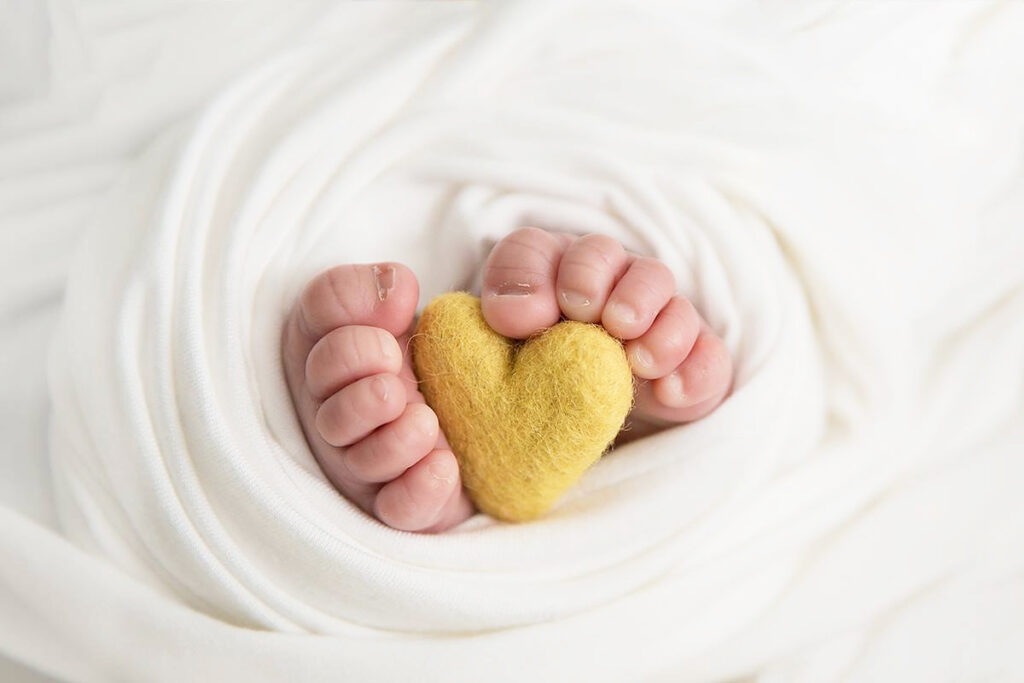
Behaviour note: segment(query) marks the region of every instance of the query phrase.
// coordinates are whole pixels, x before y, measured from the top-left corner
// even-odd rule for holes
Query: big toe
[[[507,337],[522,339],[557,323],[560,318],[560,310],[555,293],[555,284],[560,258],[571,240],[569,236],[550,233],[537,228],[521,228],[505,237],[496,245],[485,264],[481,300],[482,311],[485,319],[492,329]]]
[[[376,264],[353,264],[334,267],[321,273],[311,280],[301,295],[295,310],[295,320],[302,343],[312,345],[330,331],[343,326],[356,325],[375,327],[386,330],[396,337],[407,331],[412,323],[419,294],[417,281],[411,270],[402,264],[388,262]]]

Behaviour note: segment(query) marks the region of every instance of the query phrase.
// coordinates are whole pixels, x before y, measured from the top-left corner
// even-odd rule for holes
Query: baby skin
[[[283,337],[283,361],[289,389],[308,443],[328,479],[349,500],[396,530],[441,533],[473,515],[473,506],[460,484],[459,467],[434,414],[419,391],[407,351],[419,295],[417,279],[409,269],[395,262],[373,265],[341,265],[320,274],[307,285],[288,318]],[[629,255],[617,241],[601,235],[574,236],[525,227],[506,236],[494,248],[484,267],[481,301],[484,318],[494,330],[510,338],[524,339],[565,319],[599,324],[622,341],[638,385],[636,401],[619,440],[637,438],[672,425],[696,420],[714,411],[730,390],[734,370],[727,349],[688,300],[676,293],[673,275],[658,259]]]

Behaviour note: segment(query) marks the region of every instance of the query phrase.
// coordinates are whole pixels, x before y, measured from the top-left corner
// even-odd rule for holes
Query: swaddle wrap
[[[922,141],[881,125],[887,115],[817,81],[792,82],[778,44],[741,44],[712,18],[660,8],[555,4],[427,14],[354,45],[323,39],[283,52],[237,80],[198,115],[163,135],[110,195],[75,259],[51,359],[53,465],[62,524],[72,542],[196,614],[197,633],[235,627],[314,638],[308,646],[279,640],[242,661],[245,648],[217,636],[209,664],[250,680],[298,671],[312,678],[409,678],[516,680],[531,678],[717,680],[775,666],[788,676],[815,670],[793,653],[816,647],[841,669],[865,626],[896,604],[1000,547],[998,567],[1021,567],[1022,551],[997,541],[1021,527],[1021,462],[996,447],[961,467],[965,447],[1002,428],[1020,404],[1024,305],[1015,252],[963,234],[956,212],[1007,179],[1006,165],[934,167]],[[422,302],[449,289],[473,288],[483,258],[496,239],[521,225],[612,235],[632,250],[661,258],[728,347],[736,364],[735,392],[711,417],[618,448],[595,465],[545,519],[507,526],[480,515],[440,537],[397,532],[364,515],[329,486],[305,444],[283,380],[279,344],[283,320],[304,282],[324,267],[344,262],[401,261],[420,276]],[[935,316],[942,292],[930,294],[936,267],[971,291],[961,297],[955,321]],[[947,596],[953,613],[974,600],[970,572]],[[989,386],[985,404],[960,405],[955,397],[972,381]],[[967,247],[987,262],[984,281],[955,259]],[[331,667],[294,668],[330,649]],[[956,321],[980,321],[963,336]],[[966,505],[947,506],[952,490]]]

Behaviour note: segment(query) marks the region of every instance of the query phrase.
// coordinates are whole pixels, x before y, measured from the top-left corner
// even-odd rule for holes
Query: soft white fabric
[[[198,86],[170,90],[163,113],[124,127],[109,110],[67,140],[29,146],[15,126],[2,160],[14,179],[3,208],[73,186],[108,190],[88,211],[88,229],[76,250],[50,352],[52,491],[59,531],[12,505],[0,511],[0,651],[32,668],[75,680],[730,680],[1015,680],[1024,643],[1024,459],[1024,257],[1021,134],[1024,97],[1023,6],[1010,4],[799,5],[758,11],[744,5],[516,4],[270,8],[237,62]],[[513,527],[477,517],[442,537],[397,533],[366,517],[329,488],[303,442],[282,377],[278,344],[282,321],[298,290],[318,269],[341,262],[402,260],[420,276],[422,298],[472,284],[490,243],[521,224],[612,234],[634,249],[663,258],[734,354],[737,388],[714,416],[623,447],[602,460],[545,520]],[[135,163],[62,176],[54,172],[67,157],[92,158],[98,148],[130,151],[153,139]],[[191,17],[209,36],[169,50],[198,64],[229,42],[216,34],[232,20],[214,13]],[[3,274],[27,293],[25,263]],[[174,114],[204,100],[196,114],[174,124]],[[6,93],[37,86],[1,78]],[[31,183],[29,158],[50,172]]]

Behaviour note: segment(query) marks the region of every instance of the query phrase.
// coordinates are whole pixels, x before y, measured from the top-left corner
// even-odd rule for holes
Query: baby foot
[[[287,381],[305,436],[328,479],[347,498],[395,529],[434,532],[446,530],[469,517],[474,510],[462,487],[457,463],[432,412],[419,392],[408,354],[408,338],[418,298],[418,285],[411,271],[397,263],[338,266],[311,280],[290,314],[284,330],[283,353]],[[616,240],[595,234],[579,238],[526,227],[507,236],[493,250],[484,269],[483,314],[492,328],[510,338],[525,338],[566,318],[600,324],[623,341],[634,375],[643,380],[623,438],[635,438],[672,424],[695,420],[710,413],[726,396],[732,383],[732,364],[724,345],[685,298],[674,294],[674,278],[659,260],[628,255]]]
[[[634,375],[640,380],[636,403],[619,441],[642,436],[675,423],[693,421],[710,413],[723,401],[731,386],[733,372],[731,359],[723,343],[686,298],[675,293],[674,277],[665,265],[656,259],[629,255],[615,239],[595,234],[579,237],[524,227],[503,238],[490,253],[483,276],[482,308],[485,319],[494,330],[508,337],[522,339],[557,323],[561,318],[601,324],[613,335],[623,340]]]
[[[440,430],[436,416],[420,394],[406,351],[418,297],[418,284],[412,272],[397,263],[338,266],[314,278],[307,286],[287,320],[283,338],[283,360],[288,386],[308,443],[327,478],[348,499],[393,528],[410,531],[442,532],[472,515],[472,506],[462,489],[457,462]]]

